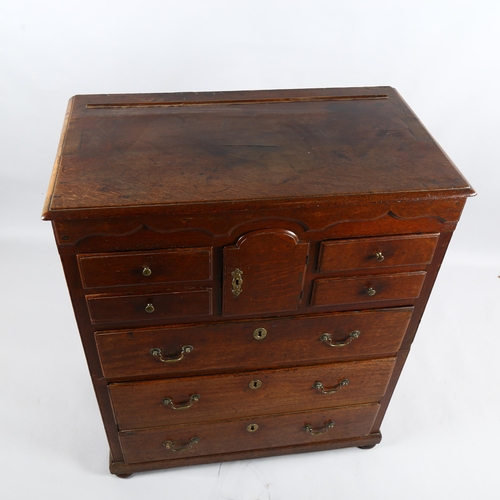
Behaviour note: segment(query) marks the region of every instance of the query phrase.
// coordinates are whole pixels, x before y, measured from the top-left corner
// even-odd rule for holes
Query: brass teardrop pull
[[[162,404],[167,407],[169,407],[169,406],[174,410],[183,410],[188,409],[192,407],[194,402],[198,401],[200,399],[200,395],[198,394],[192,394],[187,402],[179,404],[176,405],[170,397],[167,397],[162,400]]]
[[[190,345],[184,345],[181,349],[179,354],[175,354],[171,356],[163,356],[161,348],[151,348],[149,352],[153,357],[155,357],[164,363],[168,363],[177,362],[181,361],[184,357],[184,355],[189,353],[193,351],[194,347]]]
[[[303,427],[303,430],[313,435],[325,434],[330,429],[334,427],[335,423],[336,422],[330,421],[326,422],[323,428],[318,429],[314,429],[311,425],[307,424]]]
[[[349,383],[349,379],[342,379],[338,384],[333,387],[329,389],[326,389],[323,385],[321,381],[316,381],[313,385],[314,388],[318,391],[323,394],[333,394],[338,392],[343,388],[341,387],[346,387]]]
[[[332,341],[332,335],[329,333],[325,333],[320,336],[320,340],[325,343],[331,347],[343,347],[349,345],[351,342],[359,337],[361,333],[359,330],[355,330],[350,333],[348,337],[340,341],[336,342]]]
[[[173,441],[169,440],[163,442],[163,446],[168,450],[172,451],[173,452],[180,452],[189,450],[196,444],[200,441],[200,438],[196,437],[194,437],[190,439],[190,440],[187,444],[176,446],[174,445]]]

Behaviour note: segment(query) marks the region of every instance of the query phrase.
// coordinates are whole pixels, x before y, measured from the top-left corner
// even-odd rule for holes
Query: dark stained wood
[[[178,249],[150,252],[132,252],[96,254],[84,254],[78,257],[79,265],[82,277],[82,283],[85,288],[113,287],[123,285],[148,285],[160,283],[184,282],[210,280],[212,267],[211,248],[194,248],[192,249]]]
[[[381,357],[394,355],[399,348],[414,308],[394,308],[378,310],[262,320],[240,321],[182,326],[176,325],[170,327],[102,332],[96,333],[96,342],[104,376],[109,380],[154,377],[172,377],[200,373],[212,373],[275,367],[305,365],[371,357],[375,355]],[[149,353],[152,348],[159,348],[165,356],[175,357],[187,343],[194,349],[179,362],[163,363]],[[259,329],[266,329],[266,337],[256,339],[253,333]],[[330,334],[333,347],[320,339],[323,334]],[[359,331],[359,337],[347,344],[353,331]]]
[[[368,445],[358,446],[358,448],[364,450],[368,450],[372,449],[377,445],[375,444],[370,444],[372,445]]]
[[[111,384],[109,388],[117,424],[121,430],[180,424],[184,424],[291,412],[300,410],[378,402],[384,394],[394,366],[395,358],[384,358],[373,360],[277,370],[264,370],[224,375],[188,377],[180,379]],[[324,393],[314,387],[315,382],[322,382],[325,391],[337,391],[330,394]],[[166,406],[161,402],[167,397],[173,402]],[[260,387],[254,388],[254,381],[260,381]],[[173,407],[190,406],[184,409],[177,410]],[[197,395],[196,402],[190,399],[192,395]],[[347,386],[338,385],[347,380]]]
[[[376,196],[342,197],[327,199],[280,201],[278,206],[270,202],[258,201],[260,218],[266,221],[266,227],[274,227],[286,219],[288,228],[299,235],[300,230],[323,231],[325,238],[349,237],[356,235],[373,236],[373,223],[376,218],[381,235],[394,234],[411,234],[421,231],[438,233],[444,229],[453,229],[458,221],[465,202],[464,198],[450,192],[450,199],[428,197],[422,200],[416,194],[388,195],[382,199]],[[138,234],[160,238],[182,236],[184,241],[197,240],[213,237],[232,237],[263,228],[255,219],[252,204],[236,202],[232,205],[214,204],[209,212],[201,210],[197,204],[191,206],[157,207],[153,216],[143,207],[117,209],[113,219],[85,219],[80,211],[72,211],[67,214],[70,219],[53,221],[56,240],[61,249],[69,245],[90,243],[85,239],[91,239],[91,248],[95,248],[96,240],[107,240],[108,248],[112,243],[108,238],[121,238],[133,243],[135,247],[148,249],[150,245],[141,246]],[[163,249],[169,243],[163,241]]]
[[[378,408],[377,404],[354,407],[345,407],[301,413],[295,413],[228,421],[217,423],[207,423],[201,422],[194,426],[180,426],[132,431],[123,431],[119,434],[126,461],[130,463],[160,460],[177,459],[181,455],[191,455],[200,456],[286,446],[292,444],[303,444],[318,443],[351,437],[366,436],[369,432]],[[175,452],[164,447],[165,441],[171,441],[175,448],[186,447],[193,438],[199,438],[199,442],[192,445],[190,449]],[[303,429],[308,425],[319,434],[314,435]],[[249,432],[247,428],[251,424],[259,426],[255,432]],[[329,422],[335,423],[333,427],[326,431],[325,426]]]
[[[332,441],[306,443],[265,449],[241,451],[235,452],[201,456],[180,456],[176,459],[160,460],[130,464],[119,462],[110,461],[110,471],[120,477],[119,474],[125,471],[136,472],[162,469],[200,464],[215,463],[232,460],[243,460],[260,458],[274,456],[330,450],[356,446],[360,447],[365,446],[374,446],[381,442],[382,437],[379,432],[374,432],[364,436],[354,437]]]
[[[360,277],[321,279],[315,280],[312,302],[313,306],[323,306],[354,303],[374,303],[382,301],[402,299],[414,299],[418,297],[427,273],[423,272],[403,273],[388,275],[368,275]]]
[[[439,235],[414,235],[394,237],[376,238],[368,238],[328,241],[322,243],[319,258],[319,272],[332,272],[353,269],[379,269],[387,267],[430,263],[438,240]]]
[[[381,442],[380,427],[418,327],[448,245],[467,198],[475,193],[392,87],[244,92],[76,96],[70,102],[42,217],[51,221],[111,453],[110,472],[123,477],[137,471],[355,446],[368,448]],[[175,410],[161,401],[170,396],[175,406],[186,406],[194,393],[201,395],[188,409]],[[325,391],[348,379],[338,392],[323,395],[313,384],[321,380]],[[183,451],[170,451],[162,443],[172,439],[172,447],[188,446],[192,437],[201,438]],[[241,293],[235,297],[232,272],[240,269]],[[330,418],[336,421],[332,429],[323,428]],[[249,388],[257,379],[263,383],[259,389]],[[318,434],[303,431],[308,423]]]
[[[87,295],[87,302],[92,323],[113,323],[118,316],[125,322],[148,322],[153,319],[176,318],[203,316],[211,314],[211,289],[201,289],[199,290],[180,290],[163,293],[145,293],[141,295]]]
[[[224,247],[223,310],[223,316],[237,316],[298,310],[302,297],[304,276],[308,254],[308,242],[299,242],[296,235],[289,231],[264,230],[252,232],[241,237],[235,246],[228,246]],[[235,294],[233,273],[241,272],[241,293]]]
[[[347,91],[353,99],[316,100],[299,91],[274,92],[276,102],[269,104],[269,93],[219,94],[214,101],[205,95],[182,95],[122,96],[117,108],[107,96],[76,96],[70,104],[72,116],[65,132],[65,140],[58,159],[58,169],[46,216],[53,217],[63,211],[112,208],[126,206],[183,204],[341,195],[459,190],[470,194],[470,188],[410,110],[392,88],[382,87]],[[193,106],[144,106],[145,103],[187,102]],[[326,88],[320,97],[337,96],[346,92]],[[387,99],[356,98],[371,95],[387,94]],[[229,100],[234,104],[221,106],[220,101]],[[241,99],[253,102],[241,107]]]

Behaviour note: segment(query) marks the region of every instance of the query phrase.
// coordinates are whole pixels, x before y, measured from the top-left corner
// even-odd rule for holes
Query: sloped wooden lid
[[[387,87],[370,88],[159,94],[75,96],[71,99],[43,215],[44,219],[52,219],[109,215],[126,207],[177,207],[188,204],[220,204],[250,201],[302,200],[357,196],[431,193],[437,196],[468,196],[475,193],[394,89]]]

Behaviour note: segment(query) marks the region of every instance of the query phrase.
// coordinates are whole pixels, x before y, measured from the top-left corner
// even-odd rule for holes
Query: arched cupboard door
[[[291,231],[276,229],[266,229],[252,232],[242,235],[234,246],[224,247],[223,303],[223,315],[228,316],[235,316],[259,314],[295,310],[300,306],[309,244],[305,242],[300,242],[297,236]]]

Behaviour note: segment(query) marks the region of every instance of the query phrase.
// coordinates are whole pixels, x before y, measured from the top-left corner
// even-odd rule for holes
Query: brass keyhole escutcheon
[[[253,336],[256,340],[260,340],[264,339],[267,335],[267,330],[264,328],[258,328],[254,331]]]
[[[262,382],[260,380],[256,379],[257,380],[252,380],[249,384],[250,389],[251,389],[255,390],[260,388],[262,386]]]
[[[246,428],[248,432],[255,432],[257,431],[259,427],[258,424],[253,423],[249,425],[248,424],[247,428]]]
[[[244,272],[237,268],[231,273],[232,279],[232,292],[235,298],[239,298],[238,297],[242,292],[242,286],[243,280],[242,276]]]

